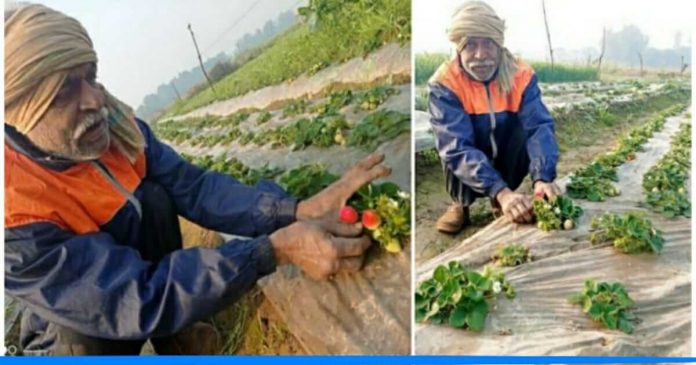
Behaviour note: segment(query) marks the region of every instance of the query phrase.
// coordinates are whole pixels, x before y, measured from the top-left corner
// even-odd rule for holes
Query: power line
[[[244,14],[237,19],[235,21],[231,26],[226,29],[220,34],[216,40],[207,46],[203,53],[206,53],[226,35],[230,31],[237,26],[239,22],[245,18],[261,1],[257,1],[252,4],[252,6],[247,9]],[[308,0],[300,0],[294,4],[291,9],[295,8],[300,4]]]
[[[244,14],[237,19],[235,21],[232,25],[223,31],[218,38],[207,47],[206,48],[203,53],[207,53],[210,49],[213,46],[217,43],[231,30],[249,14],[258,4],[262,2],[263,1],[255,1],[244,13]]]

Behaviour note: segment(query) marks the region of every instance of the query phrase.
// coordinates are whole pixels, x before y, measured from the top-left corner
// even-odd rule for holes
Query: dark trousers
[[[143,180],[141,187],[143,193],[141,201],[142,210],[141,233],[141,244],[139,251],[143,259],[152,262],[158,262],[169,253],[182,248],[182,241],[176,207],[173,201],[164,188],[157,184]],[[56,326],[57,337],[52,355],[138,355],[146,340],[135,340],[131,341],[119,340],[110,340],[87,336],[65,327]],[[167,337],[155,338],[150,339],[156,352],[160,354],[170,354],[170,343],[174,336]]]
[[[510,138],[507,144],[498,144],[498,156],[492,161],[493,167],[501,176],[511,190],[517,189],[528,173],[530,162],[526,146],[527,139],[522,126],[518,123],[513,124]],[[484,197],[485,195],[477,192],[465,184],[456,176],[443,163],[443,171],[445,176],[446,188],[453,201],[467,207],[471,206],[476,198]]]

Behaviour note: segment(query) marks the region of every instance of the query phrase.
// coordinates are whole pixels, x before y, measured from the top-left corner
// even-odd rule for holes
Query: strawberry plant
[[[305,199],[310,197],[327,187],[334,182],[338,180],[339,177],[326,171],[322,165],[318,164],[309,164],[295,168],[284,173],[280,178],[280,184],[289,194],[300,199]]]
[[[578,199],[586,199],[590,201],[603,201],[608,197],[618,196],[621,192],[611,183],[618,181],[616,168],[624,163],[635,159],[635,153],[642,150],[642,146],[655,132],[663,127],[666,120],[664,115],[660,115],[641,126],[635,128],[622,138],[614,151],[597,157],[590,165],[578,170],[573,174],[567,187],[567,192],[570,197]]]
[[[586,115],[587,120],[592,123],[596,122],[607,126],[611,126],[615,123],[617,119],[616,115],[612,114],[609,110],[607,106],[603,106],[596,109]]]
[[[370,236],[389,252],[400,252],[402,248],[402,242],[409,240],[411,231],[410,220],[410,199],[408,194],[401,191],[396,184],[389,182],[379,184],[375,183],[369,184],[358,190],[356,194],[348,200],[348,204],[362,214],[362,222],[365,229]]]
[[[267,164],[259,169],[252,169],[236,158],[227,158],[224,154],[216,157],[209,155],[205,155],[200,157],[196,157],[185,154],[181,155],[190,162],[204,169],[218,172],[228,174],[244,184],[253,185],[262,179],[271,180],[281,174],[282,170],[278,168],[271,168]]]
[[[249,118],[250,114],[246,112],[238,112],[225,117],[225,118],[218,119],[216,125],[219,126],[230,126],[235,127],[245,121]]]
[[[410,115],[394,111],[388,111],[382,110],[371,114],[364,118],[352,131],[347,140],[347,144],[350,146],[360,147],[366,150],[371,151],[383,142],[391,140],[403,133],[410,130]]]
[[[457,262],[451,262],[446,265],[441,265],[436,268],[431,279],[426,280],[420,284],[415,293],[415,321],[420,322],[429,322],[437,324],[447,324],[456,328],[463,328],[478,332],[484,330],[486,318],[489,312],[489,303],[495,300],[500,293],[504,293],[509,300],[515,297],[514,288],[505,279],[504,274],[487,267],[481,273],[467,270]]]
[[[603,201],[608,197],[618,196],[621,192],[608,179],[604,179],[601,177],[583,176],[573,175],[566,187],[568,196],[575,199],[584,199],[596,202]]]
[[[586,280],[583,291],[570,298],[569,302],[572,304],[577,304],[581,306],[583,311],[593,320],[601,323],[608,328],[614,330],[618,329],[628,334],[633,333],[633,324],[637,319],[629,310],[634,306],[634,302],[630,297],[621,283],[610,283],[604,282],[598,283],[593,280]]]
[[[258,169],[249,169],[245,176],[240,177],[240,181],[248,185],[255,185],[258,181],[263,180],[274,180],[278,176],[283,173],[282,169],[275,167],[269,167],[267,162],[265,165]]]
[[[542,199],[535,199],[533,202],[533,207],[537,222],[538,229],[545,231],[564,229],[572,229],[577,225],[579,217],[584,213],[580,206],[575,205],[571,199],[563,196],[558,196],[555,200],[549,201]]]
[[[272,146],[275,142],[276,130],[274,129],[264,129],[257,132],[251,142],[258,146],[263,146],[268,143],[272,143]]]
[[[673,139],[670,151],[654,166],[644,175],[642,184],[646,195],[645,205],[654,211],[658,212],[669,218],[680,216],[690,217],[691,210],[690,195],[686,190],[690,171],[691,127],[690,123],[684,123]]]
[[[295,140],[292,149],[297,150],[303,149],[310,145],[315,145],[319,147],[329,147],[337,143],[337,135],[342,135],[350,126],[344,117],[340,116],[332,116],[330,117],[318,117],[311,120],[304,120],[295,126]]]
[[[378,86],[364,93],[358,98],[357,103],[357,107],[361,110],[370,111],[376,109],[380,105],[384,103],[390,96],[395,94],[398,92],[396,90],[390,87],[384,86]]]
[[[492,258],[498,266],[517,266],[523,264],[532,260],[529,248],[523,245],[519,244],[508,244],[510,245],[501,246],[496,252]]]
[[[310,112],[318,114],[320,116],[337,115],[342,108],[347,105],[353,100],[353,96],[352,91],[348,90],[343,91],[339,91],[333,92],[329,95],[328,100],[323,103],[318,104],[310,108]]]
[[[307,108],[307,100],[303,98],[297,99],[287,104],[283,109],[283,115],[282,113],[283,118],[291,117],[305,112]]]
[[[618,181],[616,170],[610,166],[596,161],[590,164],[584,168],[580,169],[574,173],[575,176],[582,177],[592,177],[614,181]]]
[[[352,219],[352,213],[347,208],[351,208],[361,215],[365,230],[367,234],[389,252],[400,252],[402,248],[402,243],[410,238],[410,200],[409,195],[401,191],[397,185],[389,182],[379,184],[371,183],[361,188],[349,199],[338,219]],[[280,178],[280,185],[291,195],[301,199],[305,199],[314,195],[340,178],[326,171],[324,167],[318,164],[309,164],[285,172]]]
[[[680,216],[691,218],[691,211],[690,194],[682,187],[676,190],[667,190],[661,191],[656,188],[646,193],[646,197],[645,204],[654,211],[662,214],[668,218],[674,218]]]
[[[259,113],[258,118],[257,116],[256,124],[259,125],[265,124],[267,122],[272,118],[272,114],[270,112],[266,111]]]
[[[615,168],[621,165],[625,162],[625,158],[618,154],[614,153],[607,153],[602,155],[601,155],[594,160],[598,164],[613,168]]]
[[[664,243],[662,232],[653,227],[651,222],[642,213],[633,212],[622,215],[607,213],[593,218],[591,224],[591,232],[590,240],[593,245],[600,244],[606,242],[612,242],[615,248],[624,253],[632,254],[644,252],[653,252],[658,253],[662,250]]]
[[[243,132],[237,140],[237,141],[240,145],[244,146],[250,143],[254,139],[254,135],[256,135],[251,131],[247,131],[249,130]]]

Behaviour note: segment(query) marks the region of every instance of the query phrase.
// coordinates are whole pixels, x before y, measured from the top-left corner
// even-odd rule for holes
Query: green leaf
[[[464,327],[466,323],[467,313],[468,311],[466,307],[462,306],[457,306],[451,314],[449,318],[449,325],[453,327],[458,328]]]
[[[475,331],[479,332],[483,330],[485,326],[485,320],[488,312],[488,308],[486,302],[480,302],[467,314],[466,318],[466,322],[469,328]]]
[[[425,315],[426,316],[422,319],[424,320],[428,320],[429,318],[434,316],[439,313],[440,309],[440,307],[436,301],[434,304],[433,302],[430,308]]]
[[[416,308],[415,321],[418,322],[422,322],[426,319],[427,311],[425,308],[418,308],[417,310]]]
[[[439,282],[443,284],[448,280],[449,275],[446,268],[443,266],[438,266],[435,270],[433,276],[434,279]]]
[[[427,308],[428,302],[429,304],[428,298],[425,297],[417,293],[416,294],[415,299],[416,309],[420,309]]]
[[[621,318],[620,318],[618,322],[618,329],[625,333],[630,334],[633,332],[633,328],[632,324],[628,320]]]

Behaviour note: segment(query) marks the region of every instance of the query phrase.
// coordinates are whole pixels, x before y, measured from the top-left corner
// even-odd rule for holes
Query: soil
[[[415,245],[416,265],[436,256],[456,244],[471,236],[494,220],[487,199],[479,199],[472,206],[470,212],[472,224],[456,235],[440,233],[435,228],[435,223],[452,201],[444,188],[444,178],[441,167],[437,164],[428,166],[417,166],[416,171],[416,230]],[[619,123],[605,131],[597,134],[590,139],[583,138],[583,141],[575,140],[576,148],[561,146],[561,157],[557,166],[557,176],[564,176],[589,163],[599,154],[609,151],[617,142],[622,132],[634,126],[642,124],[655,114],[651,114],[638,118],[625,118],[624,123]],[[531,193],[531,183],[527,177],[517,192]]]

